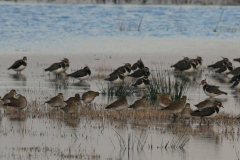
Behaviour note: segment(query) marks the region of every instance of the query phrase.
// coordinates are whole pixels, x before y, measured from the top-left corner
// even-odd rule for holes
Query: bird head
[[[166,98],[171,99],[171,94],[166,94],[165,96]]]
[[[137,61],[138,64],[142,64],[142,61],[140,57],[140,60]]]
[[[190,104],[188,102],[185,106],[185,108],[190,108]]]
[[[144,71],[149,72],[149,68],[148,67],[144,67]]]
[[[189,58],[188,57],[184,57],[184,59],[183,60],[187,62],[189,62]]]
[[[194,64],[196,64],[196,61],[193,59],[191,59],[190,62]]]
[[[229,62],[229,59],[227,58],[222,57],[224,62]]]
[[[16,94],[16,90],[13,89],[9,92],[15,95]]]
[[[221,102],[215,100],[217,108],[221,108],[220,107],[224,108]]]
[[[95,97],[96,96],[99,96],[99,92],[94,92]]]
[[[131,68],[131,64],[129,63],[125,63],[125,67],[129,68],[130,70]]]
[[[187,97],[185,96],[184,95],[181,99],[182,102],[186,102]]]
[[[197,60],[202,61],[203,61],[201,57],[199,56],[197,56]]]
[[[60,94],[59,92],[58,97],[62,99],[63,98],[63,94],[61,92]]]
[[[148,77],[146,76],[143,77],[144,80],[148,80]]]
[[[87,66],[83,68],[85,69],[84,70],[88,71],[89,70],[90,70],[88,66]]]
[[[22,96],[21,94],[17,94],[16,97],[17,98],[23,97]]]
[[[23,58],[24,63],[25,62],[27,62],[27,57],[25,55]]]
[[[199,85],[203,85],[203,86],[207,84],[206,79],[204,81],[203,79]]]
[[[157,97],[161,98],[159,97],[163,97],[164,96],[160,93],[158,93],[157,96]]]

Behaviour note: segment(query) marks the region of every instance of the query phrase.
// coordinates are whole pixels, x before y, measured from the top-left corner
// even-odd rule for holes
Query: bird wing
[[[230,80],[230,83],[232,83],[236,81],[237,81],[238,77],[239,76],[235,76],[231,78],[233,79]]]
[[[173,67],[178,68],[183,64],[186,62],[183,60],[178,61],[176,64],[175,64],[170,67]]]
[[[110,76],[114,74],[118,74],[118,71],[120,71],[124,73],[127,72],[125,70],[125,66],[122,66],[118,68],[112,72],[109,76]]]
[[[205,108],[200,111],[201,110],[197,110],[191,113],[192,116],[209,116],[213,114],[214,112],[215,114],[215,109],[212,107],[207,107],[209,108]]]
[[[137,62],[136,64],[135,62],[131,68],[131,70],[136,70],[138,66]]]
[[[208,66],[209,67],[216,68],[220,68],[223,64],[224,61],[222,60],[220,61],[219,61],[213,64]]]
[[[61,63],[55,63],[53,64],[48,68],[45,69],[45,71],[53,71],[59,69],[57,68],[61,68]]]
[[[181,71],[187,70],[187,69],[191,68],[191,64],[188,62],[186,63],[182,63],[179,67],[178,69]]]
[[[226,66],[225,65],[221,66],[217,71],[214,72],[218,73],[221,73],[225,71],[226,70]]]
[[[229,74],[238,75],[240,71],[240,67],[238,67],[236,68],[227,74]]]
[[[218,94],[223,92],[221,91],[215,86],[207,86],[206,89],[206,91],[211,93]]]
[[[108,109],[117,107],[123,105],[125,101],[121,99],[117,100],[106,107]]]
[[[80,69],[82,70],[79,70],[75,72],[68,75],[66,76],[70,76],[78,78],[76,77],[82,77],[87,75],[87,73],[84,69]]]
[[[8,70],[11,69],[15,69],[19,67],[19,66],[23,64],[23,62],[22,64],[23,60],[17,60],[12,66],[8,68]]]
[[[110,77],[106,79],[104,80],[112,81],[116,80],[118,78],[118,74],[114,74],[110,76]]]
[[[139,79],[135,82],[134,86],[141,85],[143,81],[143,79]]]
[[[9,99],[11,103],[9,103],[6,105],[17,107],[20,105],[20,101],[17,99],[13,97],[9,98]]]
[[[140,77],[144,75],[145,75],[145,71],[143,70],[138,70],[133,73],[127,76],[136,77]]]

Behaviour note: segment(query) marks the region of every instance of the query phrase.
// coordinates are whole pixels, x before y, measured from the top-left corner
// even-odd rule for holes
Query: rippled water
[[[60,92],[64,94],[65,99],[77,93],[81,94],[89,90],[99,91],[97,84],[104,83],[103,79],[92,79],[82,83],[72,79],[56,80],[54,76],[44,73],[43,69],[65,57],[70,60],[70,67],[67,74],[88,65],[92,71],[93,76],[100,74],[107,75],[111,71],[98,71],[99,66],[109,70],[128,62],[133,64],[141,57],[144,63],[153,70],[156,63],[161,63],[164,69],[169,69],[170,65],[186,56],[194,59],[197,55],[203,57],[203,71],[195,75],[185,76],[192,84],[187,94],[187,100],[193,109],[195,104],[207,98],[197,83],[206,78],[209,83],[220,86],[221,90],[226,91],[228,95],[219,97],[225,107],[220,111],[236,115],[240,113],[239,103],[240,93],[230,89],[229,77],[218,76],[205,67],[227,55],[231,62],[233,58],[239,58],[239,41],[240,7],[222,7],[214,6],[208,7],[186,6],[138,6],[60,5],[0,4],[0,75],[1,79],[0,86],[0,95],[4,95],[8,91],[13,88],[27,97],[28,101],[37,100],[39,104],[38,109],[45,111],[44,101]],[[162,159],[237,159],[239,155],[239,146],[237,129],[240,127],[238,122],[232,126],[221,124],[204,125],[200,129],[197,120],[187,126],[181,122],[173,123],[164,123],[153,125],[145,125],[114,121],[110,123],[105,122],[104,130],[98,120],[87,121],[83,118],[66,120],[48,118],[37,118],[32,116],[31,111],[29,116],[21,118],[14,118],[5,114],[2,108],[0,123],[0,151],[1,159],[53,159],[68,158],[73,155],[91,159]],[[148,135],[143,151],[137,151],[136,147],[131,151],[120,149],[115,130],[127,141],[129,133],[136,143],[141,134]],[[187,136],[189,140],[183,150],[179,149],[161,148],[161,144],[165,144],[178,136],[174,131],[179,130],[187,130]],[[6,70],[14,61],[23,57],[25,54],[28,58],[28,65],[21,75],[17,75],[12,71]],[[113,102],[117,97],[98,96],[94,102],[107,104]],[[141,96],[137,94],[131,97],[127,97],[129,105]],[[217,32],[213,32],[223,9],[224,11]],[[143,18],[139,32],[138,26],[142,16]],[[233,62],[234,67],[239,67],[239,62]],[[230,132],[234,128],[235,133]],[[27,107],[27,111],[32,109]]]

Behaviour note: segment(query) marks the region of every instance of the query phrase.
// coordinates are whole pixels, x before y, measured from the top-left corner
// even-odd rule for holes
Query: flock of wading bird
[[[170,94],[162,95],[160,92],[157,96],[157,103],[161,108],[161,110],[166,110],[173,114],[175,120],[177,114],[181,113],[181,118],[186,119],[191,119],[192,116],[196,116],[201,117],[200,126],[203,118],[204,117],[210,118],[216,116],[219,112],[220,108],[223,107],[221,102],[214,100],[214,97],[223,94],[227,95],[227,93],[220,90],[218,86],[211,85],[206,82],[206,80],[202,80],[200,85],[203,85],[203,90],[206,95],[210,97],[210,99],[205,100],[196,105],[197,110],[193,111],[190,107],[190,103],[186,103],[187,97],[185,96],[179,99],[172,101]],[[112,72],[106,80],[114,84],[118,84],[123,82],[124,78],[128,77],[132,77],[136,79],[136,82],[131,86],[141,89],[146,89],[150,82],[148,78],[150,75],[149,68],[144,66],[144,64],[141,59],[132,65],[128,63],[118,68]],[[75,94],[75,97],[70,97],[68,100],[64,101],[64,97],[62,93],[60,93],[55,97],[46,102],[49,106],[63,110],[67,114],[73,114],[77,112],[79,108],[82,105],[81,100],[87,105],[91,105],[95,97],[99,96],[99,92],[89,91],[82,94],[81,98],[79,94]],[[232,88],[240,89],[240,67],[233,69],[232,64],[227,57],[222,59],[224,60],[219,61],[214,64],[208,66],[208,68],[212,68],[215,72],[226,76],[226,75],[230,74],[234,75],[231,80]],[[135,110],[144,110],[148,109],[148,101],[146,95],[129,106],[125,95],[111,104],[106,106],[105,109],[110,109],[119,111],[127,108],[131,108]],[[170,66],[176,71],[180,71],[183,73],[189,73],[194,72],[199,69],[202,65],[202,58],[198,56],[196,59],[189,59],[188,57],[184,57],[184,59],[179,61],[174,65]],[[13,89],[2,98],[1,102],[3,106],[9,106],[17,108],[19,110],[24,109],[27,105],[27,101],[25,97],[20,94],[17,94],[15,90]],[[61,62],[53,63],[49,68],[44,69],[57,75],[56,76],[66,71],[69,67],[69,61],[66,57]],[[67,77],[71,77],[82,81],[87,79],[91,76],[91,71],[89,67],[85,66],[84,68],[73,73],[67,75]],[[18,75],[21,71],[25,69],[27,65],[27,58],[23,56],[23,59],[17,61],[7,70],[12,69],[17,72]],[[240,58],[233,60],[240,62]]]

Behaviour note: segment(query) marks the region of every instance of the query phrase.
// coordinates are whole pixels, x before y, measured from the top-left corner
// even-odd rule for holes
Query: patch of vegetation
[[[158,100],[157,99],[157,94],[160,93],[164,95],[169,94],[171,94],[172,98],[173,101],[178,99],[181,98],[184,94],[185,96],[189,87],[188,82],[184,80],[178,80],[173,77],[168,70],[163,70],[160,66],[156,66],[154,71],[151,72],[150,79],[150,83],[148,87],[149,96],[152,101]]]

